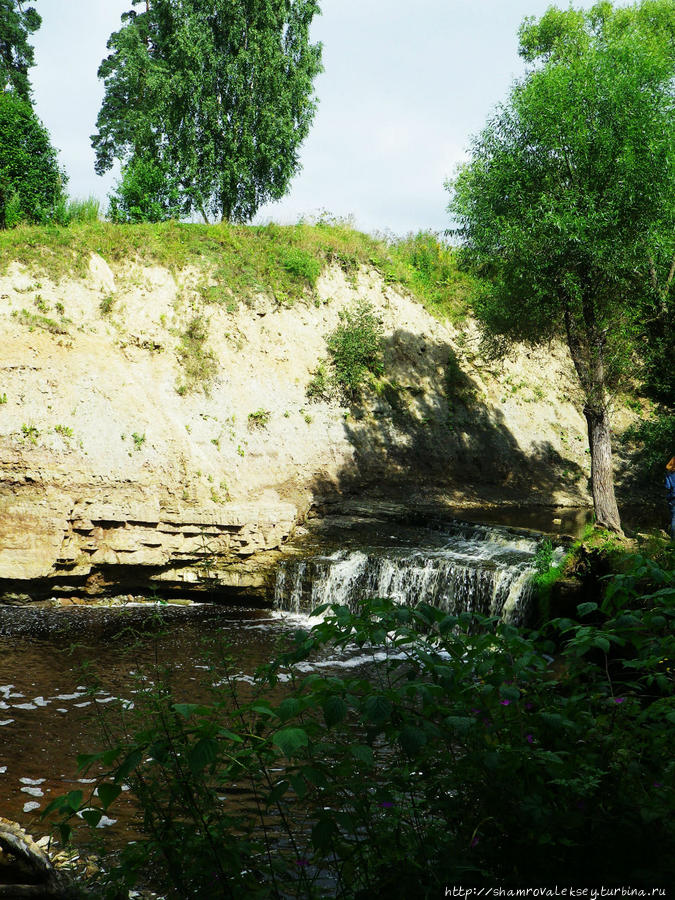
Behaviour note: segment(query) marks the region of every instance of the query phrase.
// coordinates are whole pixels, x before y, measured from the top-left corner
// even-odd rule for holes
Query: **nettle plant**
[[[60,813],[63,838],[76,811],[93,827],[129,786],[142,815],[145,839],[129,845],[96,888],[105,897],[137,883],[142,872],[169,897],[438,897],[447,885],[559,883],[660,886],[675,878],[675,764],[672,759],[675,574],[637,555],[626,559],[623,574],[612,578],[598,603],[581,603],[577,616],[552,620],[543,631],[530,632],[467,612],[455,616],[421,603],[414,608],[374,599],[355,612],[341,606],[322,609],[324,620],[308,631],[297,631],[292,646],[258,672],[253,687],[240,685],[222,652],[209,672],[209,684],[218,683],[212,703],[185,703],[172,694],[169,671],[148,690],[122,729],[109,723],[109,749],[78,758],[82,772],[97,773],[97,791],[85,799],[80,790],[53,801],[48,811]],[[306,664],[324,653],[363,657],[361,667],[337,668],[334,675]]]

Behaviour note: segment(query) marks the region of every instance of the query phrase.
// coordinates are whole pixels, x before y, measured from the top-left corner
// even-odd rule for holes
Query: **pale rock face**
[[[0,394],[8,399],[0,405],[0,592],[96,594],[114,590],[120,585],[162,583],[175,589],[204,582],[239,588],[263,584],[267,566],[308,510],[327,496],[390,496],[409,501],[425,496],[454,504],[502,501],[579,505],[588,502],[586,436],[570,361],[562,347],[517,353],[498,367],[479,357],[479,334],[472,324],[461,332],[434,319],[412,298],[384,283],[376,271],[364,269],[352,280],[335,266],[322,275],[314,298],[287,308],[264,296],[230,314],[221,306],[205,305],[196,290],[194,273],[131,265],[113,271],[103,259],[92,254],[88,278],[55,284],[37,279],[15,263],[0,280]],[[339,312],[359,299],[369,300],[384,323],[387,385],[357,409],[307,401],[305,392],[313,371],[326,352],[325,338],[339,323]],[[178,354],[181,333],[197,313],[208,322],[208,346],[218,362],[215,376],[205,389],[182,395],[176,389],[184,375]],[[34,313],[37,305],[59,325],[54,334],[22,312]],[[266,426],[257,428],[248,415],[261,409],[270,413]]]

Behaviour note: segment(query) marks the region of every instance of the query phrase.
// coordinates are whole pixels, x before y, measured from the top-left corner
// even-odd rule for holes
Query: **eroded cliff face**
[[[488,363],[479,356],[479,335],[471,323],[461,329],[438,323],[417,302],[364,267],[355,278],[334,267],[325,271],[311,297],[289,306],[261,293],[252,304],[206,305],[195,273],[128,264],[113,271],[99,256],[91,255],[88,278],[53,283],[13,264],[0,283],[0,594],[37,596],[112,593],[158,586],[178,591],[216,582],[234,591],[264,585],[267,571],[298,522],[331,499],[355,495],[455,505],[502,502],[581,506],[588,502],[586,436],[570,360],[559,345],[536,352],[519,349],[503,364]],[[309,403],[305,391],[342,310],[359,300],[370,302],[384,325],[385,376],[360,404]],[[196,320],[208,336],[195,350],[185,339]]]

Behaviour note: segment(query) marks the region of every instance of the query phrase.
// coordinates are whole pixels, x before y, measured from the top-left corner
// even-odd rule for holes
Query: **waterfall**
[[[370,546],[285,561],[280,564],[275,582],[275,607],[296,613],[305,613],[323,603],[343,604],[353,609],[366,597],[386,597],[400,603],[426,602],[450,613],[466,611],[498,616],[515,623],[521,621],[526,614],[539,538],[509,529],[461,523],[450,523],[428,534],[433,537],[428,546]]]

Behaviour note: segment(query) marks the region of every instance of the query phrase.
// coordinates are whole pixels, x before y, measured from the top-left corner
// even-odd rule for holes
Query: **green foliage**
[[[360,301],[352,307],[340,312],[340,324],[326,339],[329,356],[328,363],[320,362],[307,388],[307,396],[311,399],[328,399],[335,394],[348,403],[358,398],[369,375],[379,375],[383,373],[382,354],[382,326],[371,305],[365,301]],[[326,371],[327,363],[331,370],[329,376]]]
[[[306,389],[306,396],[311,401],[330,400],[332,393],[332,383],[327,368],[327,362],[321,360],[314,371]]]
[[[177,384],[177,391],[182,396],[200,387],[207,393],[211,381],[217,372],[217,362],[213,353],[205,347],[208,339],[208,323],[198,314],[191,319],[181,337],[181,342],[177,352],[184,374],[184,379]]]
[[[134,432],[131,436],[134,444],[134,450],[139,451],[141,450],[144,443],[145,443],[146,437],[145,433],[142,434]]]
[[[21,223],[32,223],[43,224],[54,221],[65,221],[65,199],[64,188],[67,176],[59,168],[56,152],[50,142],[48,134],[28,102],[9,92],[0,92],[0,228],[11,228]]]
[[[552,621],[543,632],[528,632],[467,612],[455,616],[422,604],[413,608],[375,599],[356,612],[337,605],[309,632],[297,632],[294,646],[259,673],[253,688],[242,697],[233,663],[211,661],[209,680],[220,685],[211,704],[186,703],[173,697],[167,679],[136,694],[135,720],[110,729],[111,749],[78,758],[82,771],[100,771],[98,796],[68,795],[51,803],[67,828],[76,809],[107,810],[116,803],[120,785],[127,783],[143,811],[145,838],[128,847],[115,877],[131,887],[144,869],[154,872],[155,888],[179,896],[438,897],[446,886],[522,886],[523,882],[666,886],[675,876],[675,824],[669,813],[675,800],[675,766],[672,759],[675,574],[638,555],[623,557],[621,573],[608,578],[603,596],[580,605],[575,616]],[[356,646],[369,661],[364,670],[340,669],[338,674],[320,674],[306,662]],[[246,784],[251,804],[222,802],[229,789]]]
[[[4,405],[8,402],[6,393],[2,393],[0,396],[0,405]]]
[[[23,228],[0,232],[0,272],[14,261],[20,262],[37,275],[44,275],[56,281],[73,275],[86,276],[91,252],[96,252],[113,265],[133,258],[139,262],[168,266],[174,273],[188,266],[196,267],[210,284],[203,291],[205,301],[230,305],[239,300],[251,300],[261,292],[268,292],[284,303],[306,299],[316,271],[336,263],[348,274],[355,274],[361,265],[373,266],[387,282],[401,284],[411,290],[433,315],[454,320],[462,316],[473,279],[456,271],[455,252],[447,250],[455,274],[429,279],[416,278],[406,250],[409,239],[384,241],[357,231],[343,223],[311,225],[242,227],[225,225],[207,226],[174,222],[120,226],[107,222],[94,222],[81,227]]]
[[[608,410],[608,392],[629,372],[633,375],[646,334],[645,323],[658,321],[667,334],[670,329],[675,251],[675,137],[672,129],[675,8],[670,0],[643,0],[623,9],[605,2],[587,11],[549,9],[539,21],[527,19],[520,32],[521,53],[532,66],[473,142],[472,158],[451,185],[451,208],[467,261],[486,277],[476,297],[475,309],[498,348],[505,338],[539,342],[559,334],[567,341],[584,394],[587,419],[596,436],[590,440],[597,521],[619,528],[611,480]]]
[[[465,318],[469,311],[471,294],[476,290],[477,278],[459,269],[456,249],[444,242],[433,232],[423,231],[398,239],[391,240],[388,245],[391,260],[386,272],[388,279],[398,281],[407,286],[419,297],[430,312],[439,318],[458,322]]]
[[[541,543],[537,550],[534,561],[536,574],[541,575],[547,573],[551,568],[553,560],[553,545],[550,539],[546,538]]]
[[[109,217],[113,223],[123,223],[155,222],[180,218],[183,209],[178,182],[164,170],[159,162],[146,156],[134,155],[122,169],[122,177],[110,198]]]
[[[625,441],[636,442],[638,446],[636,457],[637,466],[644,477],[661,482],[665,474],[665,466],[668,461],[675,453],[675,415],[672,409],[665,409],[652,417],[628,428],[621,438]]]
[[[72,427],[57,424],[54,428],[55,432],[64,438],[69,439],[73,437],[73,431]]]
[[[380,375],[383,371],[382,358],[382,326],[369,303],[361,301],[351,308],[340,312],[341,323],[327,339],[327,346],[336,382],[346,397],[355,398],[359,393],[368,374]]]
[[[283,267],[291,274],[299,278],[305,279],[310,286],[314,286],[321,271],[321,265],[319,261],[309,253],[301,248],[296,247],[282,248],[281,259]]]
[[[34,49],[28,42],[29,35],[37,31],[41,24],[41,17],[32,6],[24,8],[20,0],[0,0],[0,92],[11,92],[27,103],[30,99],[30,86],[27,71],[34,63]]]
[[[35,425],[31,424],[23,423],[21,427],[21,432],[24,439],[29,441],[33,445],[37,445],[37,439],[40,433],[38,429]]]
[[[65,214],[66,224],[71,224],[82,225],[94,223],[99,221],[101,216],[100,203],[98,199],[92,195],[84,199],[72,198],[68,201]]]
[[[13,311],[12,315],[15,316],[32,331],[36,328],[46,331],[52,334],[68,334],[68,328],[69,320],[62,317],[60,322],[42,314],[37,313],[33,313],[25,309],[18,311]]]
[[[106,316],[110,315],[113,309],[116,297],[113,295],[107,295],[100,301],[99,306],[99,310],[102,315]]]
[[[271,411],[264,409],[259,409],[248,414],[248,422],[249,428],[263,429],[268,425],[271,415]]]
[[[492,277],[484,286],[476,309],[491,332],[532,340],[545,339],[555,333],[566,334],[592,401],[592,363],[599,333],[605,334],[606,383],[612,383],[632,361],[630,350],[641,328],[645,302],[654,313],[657,305],[649,267],[665,282],[674,251],[675,183],[672,82],[674,61],[672,42],[657,24],[656,13],[673,24],[673,4],[655,0],[647,0],[626,9],[612,9],[609,3],[588,13],[551,9],[538,23],[528,19],[521,31],[521,53],[535,66],[513,89],[506,105],[500,107],[473,145],[473,159],[452,184],[452,210],[469,259]]]
[[[313,80],[321,69],[321,46],[309,42],[309,26],[319,7],[314,0],[268,0],[264,3],[188,0],[178,6],[170,0],[149,0],[141,10],[123,14],[123,27],[107,42],[111,53],[101,64],[98,75],[105,81],[105,94],[93,139],[98,173],[108,170],[116,157],[135,171],[133,177],[125,175],[111,206],[125,216],[167,217],[179,190],[182,209],[233,221],[248,221],[263,203],[283,197],[298,166],[298,149],[308,132],[314,113]],[[140,203],[125,198],[133,180],[137,183],[131,193]],[[141,178],[136,175],[138,165],[145,169]],[[160,176],[169,179],[169,194]],[[157,185],[159,193],[153,196],[152,186]],[[148,175],[147,165],[157,173]]]

